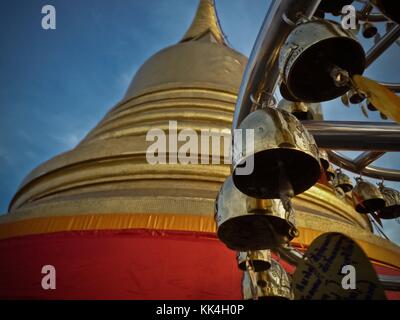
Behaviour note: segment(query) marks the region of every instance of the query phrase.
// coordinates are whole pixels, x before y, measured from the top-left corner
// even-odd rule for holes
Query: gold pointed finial
[[[196,14],[192,23],[188,30],[181,41],[182,42],[189,41],[200,37],[204,35],[208,32],[210,32],[218,43],[226,45],[223,33],[219,24],[216,12],[214,0],[200,0],[200,2]]]

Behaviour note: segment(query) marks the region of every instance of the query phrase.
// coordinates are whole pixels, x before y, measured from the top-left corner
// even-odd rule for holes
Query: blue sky
[[[135,72],[144,61],[157,51],[179,41],[190,24],[197,6],[198,0],[73,0],[3,0],[0,15],[0,169],[0,212],[6,212],[9,201],[24,177],[40,163],[75,146],[106,112],[122,98]],[[266,0],[216,0],[219,18],[229,42],[233,48],[248,56],[270,2]],[[399,81],[400,67],[400,47],[394,45],[365,73],[370,77],[384,81]],[[341,107],[337,100],[323,105],[326,119],[345,120],[364,120],[361,111],[355,107],[348,109]],[[56,7],[57,13],[57,30],[48,31],[41,29],[41,8],[48,3]],[[384,228],[392,239],[400,244],[400,225],[395,222],[388,222]],[[399,153],[384,157],[375,164],[396,168],[400,167]],[[370,120],[379,120],[379,115],[371,114]],[[389,185],[400,188],[399,183]],[[369,47],[372,42],[365,42]]]

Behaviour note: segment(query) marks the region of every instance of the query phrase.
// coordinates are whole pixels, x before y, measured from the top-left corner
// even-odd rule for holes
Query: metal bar
[[[371,122],[355,122],[333,121],[302,121],[305,126],[314,137],[318,146],[324,149],[344,150],[377,151],[400,151],[400,125],[393,123]]]
[[[396,25],[393,29],[389,31],[386,35],[381,38],[378,43],[375,44],[368,52],[366,56],[366,65],[367,67],[371,65],[386,49],[400,37],[400,25]]]
[[[373,162],[381,157],[385,154],[385,152],[369,151],[367,152],[365,152],[358,156],[354,161],[355,167],[361,170],[363,169]]]
[[[377,13],[371,13],[366,16],[364,16],[362,12],[357,12],[357,18],[362,21],[375,22],[383,22],[388,21],[388,18],[381,14]]]
[[[380,82],[380,84],[395,92],[400,92],[400,83],[392,83]]]
[[[252,94],[256,94],[260,92],[260,87],[265,92],[273,93],[277,84],[279,77],[278,60],[280,50],[290,31],[295,27],[283,20],[284,16],[293,21],[297,20],[300,14],[306,17],[311,17],[315,12],[321,0],[274,0],[270,7],[262,25],[251,54],[244,74],[236,105],[233,121],[233,129],[237,128],[241,122],[250,112],[252,105],[250,98]]]
[[[358,169],[352,160],[334,151],[330,150],[331,151],[327,151],[329,155],[329,159],[335,164],[343,168],[352,172],[357,173],[373,178],[380,179],[384,179],[390,181],[400,181],[400,170],[393,169],[379,168],[381,167],[368,166],[362,170]]]
[[[370,16],[372,9],[373,11],[373,6],[369,3],[365,3],[364,6],[364,8],[360,11],[359,16],[359,20],[365,20],[368,16],[369,14]]]

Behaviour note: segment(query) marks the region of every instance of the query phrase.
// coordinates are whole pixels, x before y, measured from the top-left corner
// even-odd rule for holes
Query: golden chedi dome
[[[11,202],[8,214],[0,219],[0,238],[31,234],[47,233],[71,230],[147,228],[192,231],[215,232],[214,215],[214,201],[221,185],[230,173],[230,166],[226,164],[155,164],[149,164],[146,158],[146,151],[153,142],[145,140],[147,133],[153,128],[158,128],[168,133],[169,121],[176,121],[178,132],[183,129],[191,129],[197,131],[212,129],[231,129],[234,107],[247,59],[242,55],[227,46],[215,12],[214,1],[201,0],[194,21],[180,42],[155,54],[138,70],[123,100],[110,110],[100,122],[77,147],[46,162],[31,172],[22,183]],[[400,252],[398,247],[372,234],[370,222],[354,210],[349,199],[342,200],[336,197],[331,188],[323,184],[319,184],[295,198],[296,218],[301,236],[293,241],[301,246],[310,244],[313,239],[323,232],[337,231],[347,234],[358,241],[372,259],[390,265],[400,267],[398,256]]]

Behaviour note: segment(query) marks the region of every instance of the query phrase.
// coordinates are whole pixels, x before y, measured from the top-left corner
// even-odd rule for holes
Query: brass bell
[[[299,120],[314,120],[314,117],[312,112],[310,108],[309,109],[309,104],[302,102],[295,102],[284,99],[283,99],[279,102],[278,107],[279,109],[284,110],[292,114]]]
[[[366,21],[363,25],[362,32],[363,36],[368,39],[373,37],[377,34],[378,30],[374,24],[367,22]]]
[[[365,53],[361,45],[350,31],[344,29],[336,22],[324,20],[314,20],[300,24],[290,33],[280,52],[279,63],[280,73],[289,93],[297,100],[307,102],[320,102],[334,99],[346,93],[350,88],[349,78],[356,74],[361,75],[365,68],[366,62]]]
[[[348,91],[349,102],[352,104],[358,104],[364,101],[365,97],[362,93],[353,89],[352,89]]]
[[[372,0],[372,3],[377,6],[380,11],[385,15],[395,22],[399,24],[400,24],[400,4],[398,0]]]
[[[352,193],[352,198],[354,207],[357,212],[364,214],[377,211],[385,207],[385,201],[381,192],[376,186],[369,182],[363,180],[361,177],[356,178],[357,183],[355,187],[353,188]]]
[[[273,259],[271,260],[271,268],[266,271],[256,273],[252,272],[245,272],[242,281],[242,288],[244,300],[258,299],[263,300],[277,300],[275,299],[294,300],[293,292],[291,286],[291,281],[288,274],[280,264]]]
[[[328,154],[325,150],[319,149],[319,157],[321,164],[321,165],[325,172],[327,171],[330,165]]]
[[[280,199],[283,193],[287,193],[290,197],[305,191],[314,185],[319,179],[321,170],[317,147],[313,138],[295,116],[283,110],[268,107],[251,112],[242,122],[239,127],[243,131],[240,147],[234,146],[233,164],[233,179],[236,187],[242,192],[254,198],[271,199]],[[254,143],[247,145],[246,132],[254,129]],[[254,167],[252,171],[245,174],[239,172],[250,163],[254,163]]]
[[[399,217],[400,217],[400,192],[394,189],[385,187],[382,182],[379,185],[379,189],[381,192],[386,203],[386,206],[382,209],[379,210],[378,213],[379,218],[384,219],[395,219]]]
[[[346,193],[352,190],[353,188],[353,184],[349,176],[348,176],[344,173],[343,173],[341,169],[337,169],[336,172],[335,179],[333,183],[333,184],[335,188],[338,187],[340,188]]]
[[[215,207],[215,214],[217,226],[217,234],[219,239],[229,248],[236,251],[248,251],[272,249],[287,243],[299,234],[295,226],[294,213],[287,213],[283,206],[282,201],[277,199],[267,200],[251,198],[242,193],[234,186],[232,177],[228,177],[224,183],[218,195]]]
[[[238,266],[241,270],[246,271],[250,269],[255,272],[259,272],[268,270],[271,266],[271,254],[270,250],[255,250],[257,251],[241,252],[237,252],[237,258]]]
[[[330,163],[328,167],[325,171],[326,175],[328,181],[333,183],[335,179],[336,175],[336,171],[335,170],[331,164]]]

